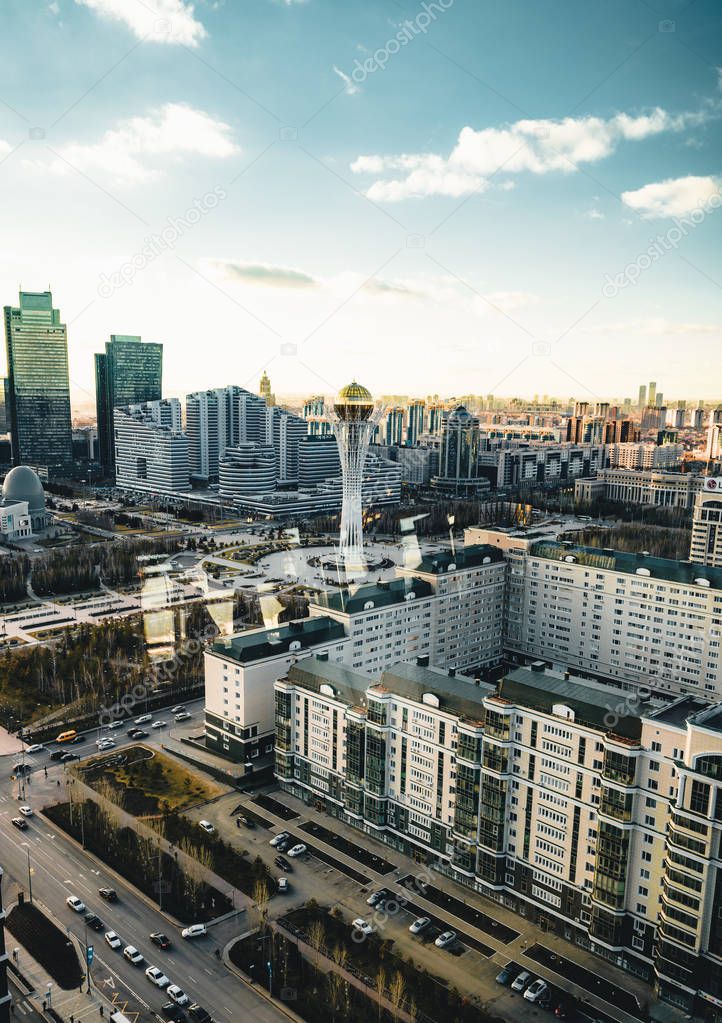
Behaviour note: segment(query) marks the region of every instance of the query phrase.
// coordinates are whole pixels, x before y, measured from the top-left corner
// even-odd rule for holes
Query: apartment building
[[[700,474],[641,470],[626,468],[608,468],[602,470],[593,478],[575,480],[575,501],[585,504],[591,504],[600,499],[638,505],[691,509],[697,494],[701,491],[704,479]]]
[[[609,444],[606,449],[607,465],[611,468],[622,468],[644,470],[658,469],[675,470],[679,468],[684,451],[683,445],[677,443],[657,444],[647,443],[629,443]]]
[[[188,450],[188,440],[181,428],[181,409],[179,399],[171,398],[118,408],[113,411],[114,433],[114,460],[117,486],[122,489],[167,494],[183,492],[190,489]]]
[[[715,477],[705,478],[703,487],[697,495],[694,506],[690,550],[690,561],[701,564],[722,568],[722,498],[720,494],[722,479]]]
[[[343,659],[347,644],[343,627],[330,619],[321,617],[272,627],[255,629],[216,639],[204,652],[205,691],[205,739],[209,749],[235,761],[250,761],[273,752],[274,722],[273,683],[287,672],[292,663],[313,653],[325,652],[332,660]]]
[[[660,995],[691,1012],[719,1005],[722,987],[722,707],[685,696],[668,705],[599,683],[547,670],[542,662],[511,671],[494,687],[429,667],[426,658],[393,666],[375,677],[321,657],[306,657],[275,683],[276,774],[282,788],[403,852],[655,984]]]
[[[528,444],[494,447],[490,450],[481,450],[478,457],[479,470],[496,488],[554,485],[575,480],[580,477],[593,476],[605,466],[605,449],[603,444],[582,444],[533,442]]]
[[[505,645],[508,652],[528,658],[544,658],[556,666],[612,681],[626,688],[643,686],[665,695],[694,694],[710,700],[722,696],[722,669],[720,657],[722,638],[722,569],[631,553],[575,545],[538,534],[516,535],[495,530],[473,529],[466,532],[467,542],[492,544],[504,551],[509,566],[505,614]]]

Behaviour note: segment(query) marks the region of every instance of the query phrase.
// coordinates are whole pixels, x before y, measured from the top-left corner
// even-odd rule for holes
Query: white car
[[[19,807],[19,812],[25,817],[31,817],[34,815],[34,811],[32,809],[29,805],[23,805]]]
[[[457,939],[456,931],[450,930],[444,932],[437,937],[435,941],[435,945],[440,948],[447,948],[453,945]]]
[[[124,727],[126,721],[122,720],[118,720],[111,722],[107,727],[112,730]]]
[[[44,750],[45,746],[42,744],[33,744],[25,748],[27,749],[24,751],[29,754],[33,754]]]
[[[143,956],[136,947],[129,945],[123,949],[123,957],[136,966],[140,965],[144,960]]]
[[[175,715],[174,720],[177,722],[182,722],[191,719],[191,714],[186,711],[181,711]]]
[[[113,950],[118,948],[123,944],[116,932],[112,931],[108,931],[105,935],[105,941]]]
[[[160,719],[153,722],[151,727],[154,729],[160,729],[166,726],[166,722]]]
[[[524,990],[525,987],[530,983],[532,976],[529,971],[522,971],[511,984],[511,990],[519,992]]]
[[[289,883],[287,877],[280,877],[277,882],[279,894],[284,894],[288,892],[289,888]]]
[[[304,843],[299,843],[291,848],[286,854],[290,857],[297,857],[301,855],[307,851],[307,847]]]
[[[176,714],[181,712],[185,712],[185,706],[183,705],[176,705],[172,707],[171,708],[171,713]]]
[[[152,720],[152,714],[144,714],[135,719],[135,725],[139,725],[153,721]]]
[[[525,990],[523,997],[530,1002],[535,1003],[548,991],[548,985],[541,979],[537,979]]]
[[[170,983],[170,979],[163,973],[161,969],[155,966],[149,966],[145,971],[146,977],[157,987],[161,989],[167,987]]]
[[[206,820],[199,820],[199,827],[207,833],[212,835],[215,831],[215,828],[213,824]]]
[[[101,751],[117,747],[116,746],[116,742],[109,738],[97,741],[98,750]]]
[[[423,916],[416,919],[409,927],[410,934],[418,934],[425,930],[430,924],[432,920],[428,917]]]
[[[84,903],[76,896],[71,895],[66,898],[66,904],[77,913],[81,913],[85,911],[86,907]]]
[[[273,847],[277,846],[282,842],[290,837],[288,832],[283,831],[277,834],[269,840],[269,844]]]
[[[353,920],[352,924],[352,928],[364,935],[371,935],[374,931],[374,927],[367,921],[363,918],[360,917]]]
[[[181,935],[185,940],[207,935],[207,929],[205,924],[194,924],[181,930]]]
[[[190,997],[177,985],[173,984],[167,987],[166,993],[171,1000],[180,1006],[185,1006],[190,1004]]]

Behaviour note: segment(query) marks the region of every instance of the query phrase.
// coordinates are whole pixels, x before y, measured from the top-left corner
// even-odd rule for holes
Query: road
[[[17,812],[17,782],[10,782],[10,773],[17,757],[4,757],[0,763],[0,828],[8,907],[14,884],[28,892],[28,854],[30,862],[33,898],[49,911],[57,923],[84,943],[86,938],[83,917],[68,908],[65,901],[69,893],[77,896],[127,943],[136,945],[147,960],[144,966],[157,965],[219,1021],[252,1018],[263,1023],[277,1023],[288,1018],[239,981],[216,958],[214,952],[247,928],[246,913],[211,927],[209,936],[191,943],[183,940],[178,929],[130,887],[104,868],[40,815],[30,819],[27,831],[17,831],[9,821]],[[107,946],[101,933],[89,932],[87,940],[95,949],[91,982],[111,1000],[114,990],[140,1007],[158,1010],[167,998],[146,979],[143,969],[134,967]],[[62,770],[43,753],[26,759],[35,765],[35,782],[25,791],[28,803],[35,793],[42,804],[41,791],[51,792]],[[173,940],[172,948],[165,952],[153,945],[148,937],[152,931],[163,931]],[[98,896],[98,887],[115,887],[119,896],[119,902],[109,905]],[[49,776],[46,782],[42,768],[47,763]],[[73,751],[85,751],[80,744]],[[88,753],[94,742],[86,743]],[[120,729],[115,735],[126,738]]]

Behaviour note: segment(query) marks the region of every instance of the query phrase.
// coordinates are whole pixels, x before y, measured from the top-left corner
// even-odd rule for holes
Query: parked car
[[[524,998],[531,1003],[537,1003],[541,999],[543,995],[549,993],[548,985],[541,979],[536,979],[532,984],[528,986],[524,993]]]
[[[135,719],[135,725],[139,725],[153,721],[152,720],[152,714],[144,714]]]
[[[435,941],[435,945],[440,948],[445,949],[454,945],[457,939],[457,933],[451,929],[440,934]]]
[[[532,980],[532,974],[528,971],[521,971],[510,986],[513,991],[521,992]]]
[[[146,978],[157,987],[161,989],[167,987],[170,983],[170,979],[165,975],[161,969],[155,966],[149,966],[145,971]]]
[[[181,711],[174,716],[174,720],[177,722],[182,722],[191,719],[191,714],[186,711]]]
[[[118,900],[118,896],[116,890],[112,888],[108,887],[98,888],[99,895],[105,900],[109,902],[115,902]]]
[[[181,935],[185,940],[207,935],[207,929],[205,924],[200,923],[191,925],[185,928],[181,931]]]
[[[256,825],[253,820],[244,816],[239,816],[237,819],[237,823],[249,829],[255,829]]]
[[[135,966],[139,966],[144,960],[143,956],[136,947],[129,945],[123,949],[123,956]]]
[[[88,927],[97,932],[104,930],[105,925],[101,919],[96,914],[90,913],[86,913],[85,920]]]
[[[374,931],[374,926],[363,918],[359,917],[352,922],[352,928],[357,931],[365,935],[371,935]]]
[[[32,809],[29,805],[21,805],[19,808],[19,812],[25,817],[31,817],[35,814]]]
[[[171,946],[171,940],[162,932],[154,932],[150,934],[150,939],[155,945],[163,950],[168,950]]]
[[[215,833],[215,829],[214,825],[210,822],[206,820],[199,820],[199,827],[207,833],[211,834]]]
[[[34,754],[44,750],[45,746],[41,743],[37,743],[26,747],[25,753],[30,754]]]
[[[304,854],[307,850],[307,845],[300,843],[295,845],[290,849],[288,851],[288,856],[294,858]]]
[[[185,1018],[184,1013],[182,1008],[172,1002],[166,1002],[161,1007],[161,1014],[163,1019],[177,1023],[182,1023]]]
[[[431,918],[424,916],[422,916],[413,921],[409,928],[410,933],[415,934],[419,934],[426,930],[431,923]]]
[[[15,817],[11,819],[11,823],[17,828],[22,831],[28,829],[28,823],[24,818],[20,817]]]
[[[277,882],[278,886],[278,890],[279,894],[286,894],[289,889],[289,883],[287,877],[280,877]]]
[[[517,970],[513,963],[508,962],[496,976],[496,982],[504,986],[508,986],[515,977]]]
[[[366,901],[368,906],[374,907],[378,905],[382,905],[385,900],[388,896],[390,894],[387,889],[383,888],[369,895]]]
[[[288,873],[293,872],[293,868],[291,864],[282,856],[276,856],[274,860],[275,865]]]
[[[278,847],[283,840],[290,838],[289,832],[283,831],[275,835],[269,840],[269,844],[273,847]]]
[[[282,853],[287,852],[293,841],[289,836],[289,838],[285,838],[281,841],[280,841],[276,847],[277,850]]]
[[[71,895],[66,898],[66,904],[77,913],[83,913],[86,909],[85,904],[77,896]]]
[[[212,1023],[212,1018],[208,1012],[197,1003],[192,1003],[187,1011],[194,1023]]]
[[[178,1005],[185,1006],[190,1004],[190,998],[178,985],[172,984],[166,988],[166,993],[170,999]]]
[[[105,935],[105,940],[108,945],[114,950],[118,948],[123,944],[116,932],[112,931],[108,931]]]

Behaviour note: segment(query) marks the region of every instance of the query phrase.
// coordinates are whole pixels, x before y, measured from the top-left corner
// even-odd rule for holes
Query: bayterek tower
[[[366,388],[354,381],[340,390],[334,402],[334,415],[332,419],[332,428],[338,444],[342,473],[342,506],[340,530],[339,559],[347,575],[365,570],[363,549],[362,500],[363,471],[367,453],[381,410],[375,412],[373,397]]]

